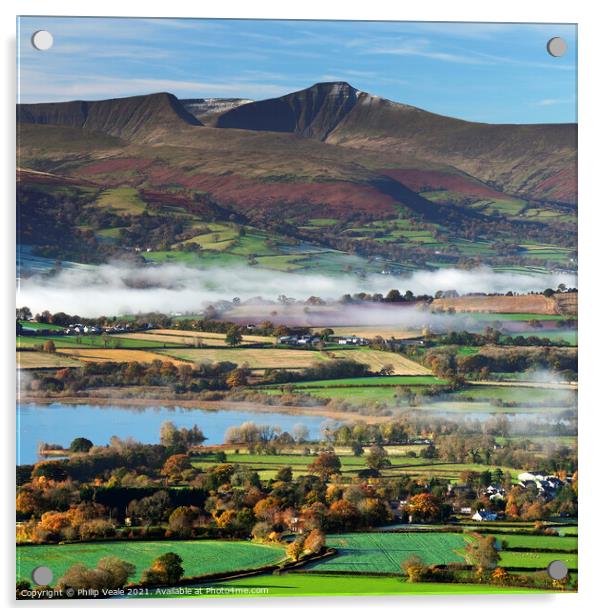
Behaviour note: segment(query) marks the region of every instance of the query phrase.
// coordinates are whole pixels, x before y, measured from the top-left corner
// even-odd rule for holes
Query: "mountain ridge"
[[[270,183],[276,178],[299,176],[296,151],[301,147],[298,138],[337,147],[341,151],[358,152],[360,164],[369,157],[372,171],[391,169],[385,174],[403,182],[408,176],[407,169],[417,169],[424,181],[416,186],[432,190],[458,184],[456,180],[440,184],[441,176],[433,176],[425,165],[446,166],[487,185],[492,190],[525,199],[574,206],[577,200],[576,179],[576,124],[486,124],[451,118],[366,93],[345,82],[324,82],[275,98],[238,104],[242,99],[178,99],[168,92],[100,101],[82,101],[17,105],[17,117],[20,123],[54,125],[99,132],[135,143],[199,148],[211,156],[216,130],[224,142],[229,142],[239,158],[245,151],[254,154],[260,148],[269,164],[254,168]],[[227,157],[213,166],[218,173],[227,173],[231,166]],[[330,155],[325,148],[323,179],[331,178],[328,163]],[[311,151],[315,159],[321,156],[318,146]],[[198,118],[207,118],[207,125]]]
[[[146,95],[93,101],[80,100],[56,103],[34,103],[17,105],[17,121],[24,123],[56,125],[101,132],[114,136],[130,139],[147,139],[158,126],[163,131],[187,125],[202,126],[201,122],[185,109],[177,97],[167,92],[161,92]]]

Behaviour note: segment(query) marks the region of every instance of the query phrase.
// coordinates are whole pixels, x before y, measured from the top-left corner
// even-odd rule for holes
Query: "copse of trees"
[[[87,453],[93,447],[93,443],[89,439],[82,437],[78,437],[73,439],[69,447],[69,451],[75,453],[81,453],[79,452]]]
[[[183,562],[181,557],[177,554],[173,552],[167,552],[154,560],[150,568],[143,572],[141,580],[143,584],[152,585],[165,585],[178,583],[182,578],[184,574]]]
[[[229,377],[235,371],[239,370],[235,364],[230,362],[220,362],[212,364],[200,364],[194,367],[187,364],[176,365],[168,361],[156,360],[150,363],[130,362],[87,362],[82,368],[60,369],[52,376],[42,373],[36,373],[34,379],[28,384],[29,388],[56,392],[65,391],[75,392],[96,387],[147,386],[169,386],[177,393],[191,392],[196,393],[208,390],[229,390]]]
[[[458,332],[454,331],[436,338],[437,343],[441,345],[474,346],[483,346],[489,344],[504,346],[540,346],[544,347],[557,346],[571,346],[568,341],[556,340],[552,340],[543,336],[526,335],[510,336],[504,336],[500,331],[487,326],[483,334],[475,333],[464,331]]]
[[[167,450],[171,454],[179,454],[187,452],[191,447],[202,444],[207,439],[200,428],[195,424],[190,428],[177,428],[173,422],[169,421],[165,421],[161,426],[160,431],[160,442]]]
[[[252,421],[248,421],[238,426],[232,426],[227,429],[224,438],[225,443],[245,445],[250,452],[259,452],[274,453],[285,446],[289,446],[296,442],[295,438],[286,431],[283,432],[280,427],[267,424],[256,424]],[[297,429],[297,438],[306,438],[307,432]]]
[[[330,361],[313,362],[311,366],[298,371],[291,371],[283,369],[276,369],[266,370],[263,380],[264,383],[284,383],[305,381],[312,380],[318,380],[361,377],[371,375],[368,365],[349,359],[334,359]]]
[[[577,348],[553,347],[538,347],[506,348],[502,346],[489,349],[485,348],[477,354],[460,355],[455,347],[440,347],[428,350],[424,358],[424,362],[436,375],[446,378],[451,378],[473,374],[500,372],[524,372],[530,369],[541,368],[563,373],[574,377],[578,371]]]
[[[58,582],[57,587],[62,590],[70,589],[77,590],[94,590],[99,592],[105,590],[114,590],[122,588],[127,584],[128,580],[135,575],[136,568],[133,564],[116,557],[109,556],[100,559],[95,567],[88,567],[82,563],[76,563],[70,566]]]

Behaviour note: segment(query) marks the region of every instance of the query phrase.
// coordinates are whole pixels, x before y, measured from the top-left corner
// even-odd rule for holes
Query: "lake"
[[[321,425],[326,421],[331,421],[326,417],[223,410],[205,410],[176,407],[121,407],[117,405],[95,405],[51,403],[47,404],[26,404],[18,406],[17,423],[17,464],[31,464],[40,460],[37,451],[39,442],[58,444],[67,447],[75,437],[86,437],[96,445],[106,445],[113,435],[123,438],[131,437],[143,443],[158,443],[160,426],[165,421],[171,421],[178,427],[191,427],[197,423],[207,438],[206,444],[222,444],[227,429],[247,421],[263,424],[277,425],[284,431],[291,431],[296,424],[303,424],[308,428],[310,440],[319,438]]]

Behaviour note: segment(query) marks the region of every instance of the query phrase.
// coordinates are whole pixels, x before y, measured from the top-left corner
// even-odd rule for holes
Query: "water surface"
[[[197,423],[207,438],[206,445],[223,443],[225,433],[228,428],[250,421],[260,424],[278,425],[283,431],[291,431],[296,424],[304,424],[309,429],[309,439],[319,439],[320,427],[328,418],[324,416],[312,416],[245,411],[187,409],[180,407],[122,407],[118,405],[101,405],[51,403],[47,404],[23,404],[18,407],[17,422],[17,464],[31,464],[40,460],[37,451],[40,441],[68,447],[75,437],[86,437],[96,445],[106,445],[113,435],[123,438],[131,437],[143,443],[158,443],[161,424],[169,419],[178,427],[191,427]]]

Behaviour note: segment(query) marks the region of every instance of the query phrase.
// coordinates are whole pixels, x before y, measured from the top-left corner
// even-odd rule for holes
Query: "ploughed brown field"
[[[430,307],[434,310],[447,310],[452,308],[459,312],[521,313],[543,314],[547,315],[576,314],[577,310],[577,294],[573,293],[556,294],[548,298],[542,295],[498,296],[467,296],[451,298],[440,298],[433,301]]]

